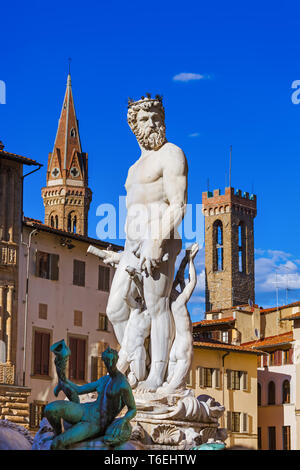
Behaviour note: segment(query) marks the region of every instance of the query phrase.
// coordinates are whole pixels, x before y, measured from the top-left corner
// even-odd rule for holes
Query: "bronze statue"
[[[55,362],[59,378],[59,383],[55,390],[57,395],[61,389],[72,401],[60,400],[49,403],[45,408],[44,415],[54,429],[55,436],[51,444],[51,449],[63,449],[73,444],[92,438],[101,436],[104,443],[109,446],[117,446],[130,439],[131,431],[131,426],[129,422],[136,414],[136,407],[131,388],[125,376],[117,368],[118,352],[108,347],[102,354],[102,358],[108,371],[107,375],[94,382],[79,386],[67,379],[64,373],[66,362],[64,358],[68,352],[64,340],[53,345],[51,349],[56,356]],[[86,394],[95,391],[99,394],[94,402],[82,403],[76,402],[76,396]],[[70,425],[63,433],[61,423],[62,419]],[[126,405],[127,412],[123,417],[116,418]]]

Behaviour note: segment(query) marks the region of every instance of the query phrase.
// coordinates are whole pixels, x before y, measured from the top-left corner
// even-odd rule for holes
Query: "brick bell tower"
[[[250,303],[255,301],[254,256],[254,219],[257,213],[256,196],[240,190],[235,190],[231,187],[227,187],[223,196],[218,188],[212,192],[203,192],[202,197],[203,211],[205,218],[205,257],[206,301],[206,311]]]
[[[89,207],[92,197],[92,193],[88,186],[88,155],[82,151],[77,118],[73,99],[70,73],[67,78],[67,85],[55,140],[53,151],[49,154],[48,159],[47,180],[46,187],[42,188],[42,194],[45,210],[45,223],[51,227],[87,236],[88,230],[88,213]]]

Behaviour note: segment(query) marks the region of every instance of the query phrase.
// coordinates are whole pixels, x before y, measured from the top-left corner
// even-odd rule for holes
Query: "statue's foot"
[[[161,387],[162,383],[162,381],[161,381],[157,378],[152,379],[148,378],[147,380],[140,382],[137,388],[137,391],[140,392],[144,393],[151,392],[156,392],[159,387]]]

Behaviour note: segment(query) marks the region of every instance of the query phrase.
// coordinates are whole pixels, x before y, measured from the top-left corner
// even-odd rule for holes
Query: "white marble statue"
[[[120,304],[119,299],[129,275],[125,268],[129,266],[142,273],[143,292],[148,313],[151,319],[150,341],[151,345],[151,365],[148,377],[138,385],[139,390],[155,392],[164,382],[170,351],[174,337],[174,331],[169,300],[174,277],[175,260],[181,248],[181,241],[177,228],[184,215],[187,196],[187,165],[185,156],[182,150],[174,144],[167,142],[165,134],[164,111],[160,96],[153,99],[147,97],[135,102],[130,102],[128,110],[128,122],[138,141],[141,151],[139,159],[130,167],[125,185],[127,192],[126,243],[112,283],[107,308],[107,315],[113,326],[118,342],[122,344],[131,309],[127,301]],[[131,282],[130,294],[134,298],[137,294],[136,284]]]
[[[171,349],[168,368],[167,380],[162,389],[165,392],[171,393],[186,386],[186,378],[192,362],[193,350],[192,323],[187,308],[187,304],[192,294],[197,282],[197,277],[194,263],[194,259],[200,248],[196,242],[189,250],[186,250],[186,255],[182,261],[174,282],[170,298],[171,309],[174,319],[176,332],[174,341]],[[186,286],[184,283],[184,271],[187,263],[189,263],[189,280]],[[181,294],[176,289],[178,282],[181,288]]]
[[[121,372],[126,373],[129,366],[130,370],[128,376],[128,380],[133,389],[138,383],[145,379],[146,373],[146,364],[147,354],[145,346],[145,339],[150,335],[151,319],[146,307],[143,295],[143,286],[134,268],[127,267],[127,271],[130,277],[124,284],[124,289],[121,301],[126,302],[131,310],[128,322],[127,322],[121,347],[117,367]],[[136,283],[139,295],[134,299],[130,294],[131,280]]]

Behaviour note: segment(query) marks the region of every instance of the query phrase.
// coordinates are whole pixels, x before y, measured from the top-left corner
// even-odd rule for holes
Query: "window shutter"
[[[91,382],[93,382],[97,381],[99,377],[98,376],[98,363],[99,357],[95,356],[92,356],[91,359]]]
[[[36,331],[35,333],[34,342],[34,374],[41,374],[42,367],[41,366],[41,352],[42,342],[41,333],[40,333]]]
[[[59,271],[58,267],[59,255],[55,254],[51,254],[50,256],[49,254],[50,260],[50,279],[52,280],[56,280],[56,282],[59,278]]]
[[[242,375],[242,389],[245,391],[249,390],[248,389],[248,374],[247,372],[243,372]]]
[[[263,367],[267,367],[268,365],[268,357],[269,356],[265,355],[263,357]]]
[[[220,369],[214,369],[215,387],[216,388],[220,388]]]
[[[204,386],[204,372],[205,372],[203,367],[199,367],[198,369],[199,385],[202,389]]]
[[[227,389],[231,389],[232,387],[232,371],[229,369],[227,369]]]
[[[84,380],[85,378],[85,340],[81,339],[78,339],[77,355],[78,371],[78,379],[80,380]]]
[[[40,319],[42,319],[46,320],[47,318],[47,306],[48,308],[47,304],[41,304],[40,302],[39,307],[38,315]]]
[[[76,367],[77,347],[77,343],[75,338],[71,337],[70,337],[69,341],[69,345],[71,352],[71,354],[69,358],[69,378],[72,379],[76,379]]]
[[[85,286],[85,262],[83,261],[78,260],[74,260],[73,267],[73,284],[79,286]]]
[[[50,341],[50,334],[44,333],[42,335],[42,374],[45,375],[49,375],[49,361]]]
[[[40,269],[39,270],[40,262],[40,251],[36,250],[35,253],[35,276],[38,277],[40,276],[40,271],[39,273]]]
[[[241,417],[242,421],[241,426],[242,432],[243,432],[247,433],[248,431],[248,414],[246,413],[241,413]]]
[[[82,325],[82,311],[75,310],[74,313],[74,326],[76,326],[81,327]]]
[[[231,431],[231,412],[229,411],[227,411],[227,430],[230,431]]]
[[[110,284],[110,268],[103,266],[99,265],[98,276],[98,290],[109,292]]]
[[[290,348],[289,351],[289,364],[293,364],[293,348]]]

